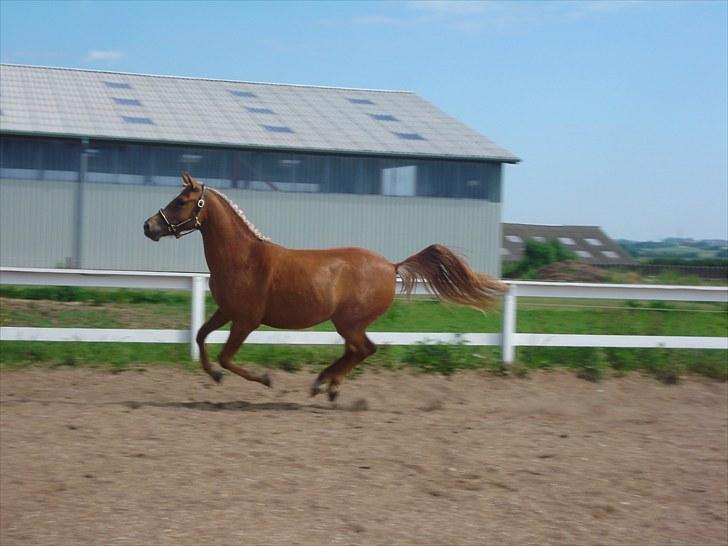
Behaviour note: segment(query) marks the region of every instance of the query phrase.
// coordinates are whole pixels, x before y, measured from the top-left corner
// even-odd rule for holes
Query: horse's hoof
[[[210,373],[210,374],[213,380],[219,385],[222,381],[223,376],[222,372],[218,371],[214,371]]]
[[[322,384],[317,378],[312,384],[310,388],[310,396],[313,397],[321,393],[322,391]]]
[[[338,386],[332,385],[330,385],[328,391],[327,390],[328,397],[330,402],[334,402],[338,396],[339,392],[338,390]]]
[[[260,382],[264,385],[270,388],[272,388],[272,381],[270,375],[266,372],[261,378]]]

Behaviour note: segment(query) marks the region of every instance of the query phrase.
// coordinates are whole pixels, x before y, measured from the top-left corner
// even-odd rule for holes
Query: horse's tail
[[[395,265],[397,272],[402,280],[402,292],[408,295],[412,292],[418,279],[422,280],[428,290],[444,301],[465,305],[485,310],[494,306],[496,296],[506,293],[507,286],[496,279],[473,271],[464,259],[458,256],[445,246],[435,244],[429,246],[418,253]]]

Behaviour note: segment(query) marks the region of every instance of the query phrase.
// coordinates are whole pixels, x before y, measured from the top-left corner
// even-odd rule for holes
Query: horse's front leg
[[[230,371],[248,380],[259,382],[266,386],[271,387],[271,379],[268,373],[258,374],[249,371],[233,363],[232,359],[249,334],[258,326],[256,325],[251,327],[243,322],[233,320],[230,334],[228,339],[224,346],[219,358],[220,365],[225,369]]]
[[[218,370],[213,369],[208,356],[205,343],[206,337],[213,331],[223,326],[230,320],[229,316],[223,313],[218,308],[209,319],[202,325],[197,334],[196,339],[199,348],[201,364],[206,373],[212,377],[218,384],[222,378],[222,373]]]

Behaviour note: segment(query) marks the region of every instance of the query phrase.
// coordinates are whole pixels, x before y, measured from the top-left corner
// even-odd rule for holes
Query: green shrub
[[[536,271],[550,264],[575,259],[576,255],[572,252],[564,247],[557,239],[552,239],[546,242],[530,239],[525,242],[524,256],[521,260],[506,272],[504,270],[504,276],[515,278],[533,278]]]

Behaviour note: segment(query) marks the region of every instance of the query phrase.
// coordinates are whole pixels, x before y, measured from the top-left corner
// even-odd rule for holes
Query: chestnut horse
[[[394,299],[397,273],[401,277],[405,294],[411,293],[418,278],[442,300],[484,309],[492,305],[496,296],[504,292],[505,286],[497,280],[472,271],[464,261],[443,245],[433,245],[395,265],[376,253],[360,248],[339,248],[323,250],[289,249],[271,242],[259,232],[236,205],[221,193],[202,184],[185,172],[182,192],[164,208],[144,222],[144,235],[155,241],[171,234],[178,238],[199,229],[202,235],[205,255],[210,272],[209,287],[218,308],[199,330],[196,339],[199,346],[202,367],[218,383],[221,379],[221,372],[212,368],[204,342],[209,333],[232,321],[230,334],[219,357],[221,367],[247,379],[271,386],[268,374],[259,375],[234,364],[232,358],[250,333],[262,324],[277,328],[303,329],[330,319],[345,342],[345,354],[319,374],[310,389],[312,396],[326,389],[330,400],[336,399],[340,382],[356,365],[375,352],[376,347],[366,334],[366,328],[389,308]]]

